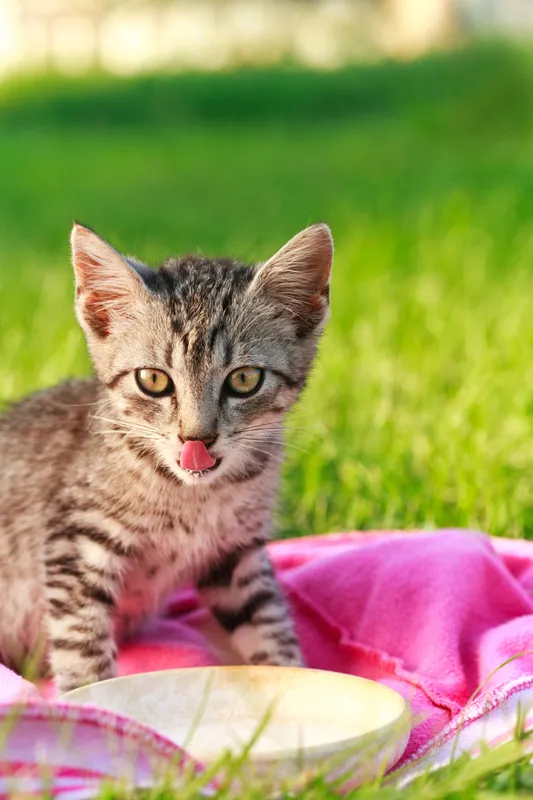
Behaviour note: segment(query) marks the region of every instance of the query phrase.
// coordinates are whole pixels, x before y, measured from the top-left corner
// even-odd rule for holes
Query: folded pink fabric
[[[202,767],[194,762],[176,745],[150,729],[131,720],[101,709],[42,702],[0,704],[0,729],[2,733],[2,744],[0,748],[0,799],[9,800],[15,796],[42,798],[43,794],[63,800],[82,800],[96,796],[102,783],[108,780],[120,781],[130,788],[149,787],[168,778],[170,767],[176,787],[202,772]]]
[[[533,649],[533,542],[494,540],[475,531],[444,530],[425,533],[399,533],[334,534],[273,543],[270,550],[280,580],[289,599],[307,666],[367,677],[390,685],[410,701],[415,721],[404,761],[411,762],[435,751],[445,755],[447,743],[460,731],[474,730],[484,715],[491,719],[492,729],[501,738],[503,714],[514,697],[533,698],[533,653],[527,653],[493,672],[509,658]],[[180,667],[239,662],[228,646],[227,639],[208,613],[199,606],[194,591],[179,592],[169,604],[165,617],[147,624],[135,641],[122,648],[119,664],[121,674]],[[0,672],[0,700],[7,701],[33,688],[5,671]],[[468,701],[482,682],[483,687],[474,703]]]

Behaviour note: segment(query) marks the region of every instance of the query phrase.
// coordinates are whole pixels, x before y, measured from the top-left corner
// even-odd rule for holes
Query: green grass
[[[431,773],[426,772],[400,788],[388,779],[373,782],[340,794],[339,790],[347,776],[342,774],[336,782],[325,779],[326,768],[308,781],[303,793],[298,778],[276,779],[275,775],[267,775],[267,779],[244,773],[242,768],[248,756],[247,749],[239,756],[223,756],[202,775],[188,782],[178,795],[172,788],[170,776],[168,789],[158,788],[146,794],[146,800],[173,800],[177,796],[182,800],[200,800],[202,790],[215,775],[219,788],[211,796],[218,800],[238,800],[262,800],[274,794],[268,790],[273,784],[277,789],[275,796],[283,800],[301,796],[309,800],[336,800],[340,797],[357,800],[468,800],[496,800],[503,795],[509,798],[530,797],[533,789],[533,767],[531,763],[531,737],[517,732],[516,739],[490,751],[485,749],[474,759],[464,756],[459,757],[447,768]],[[122,797],[114,786],[106,797]]]
[[[337,244],[332,293],[332,318],[313,377],[293,424],[308,429],[291,437],[283,487],[279,529],[282,535],[357,528],[388,527],[474,526],[502,536],[533,536],[533,500],[530,477],[533,461],[533,138],[533,58],[529,50],[490,45],[405,65],[390,64],[326,74],[287,70],[214,75],[159,76],[128,81],[94,76],[78,82],[49,78],[11,82],[0,88],[0,339],[3,357],[0,399],[7,400],[89,369],[83,343],[74,319],[67,242],[72,218],[83,220],[126,251],[155,262],[173,252],[196,251],[255,259],[267,256],[297,230],[314,220],[330,221]]]
[[[13,81],[0,87],[0,402],[90,369],[72,309],[72,278],[68,260],[68,234],[73,217],[87,223],[122,249],[154,263],[173,252],[200,251],[254,260],[268,256],[298,229],[315,220],[329,221],[337,244],[332,291],[332,318],[312,380],[292,423],[306,430],[290,435],[278,524],[281,535],[382,527],[473,526],[497,535],[533,537],[533,130],[533,51],[494,44],[402,65],[390,64],[323,74],[291,69],[214,75],[154,76],[127,81],[93,76],[78,82],[51,77]],[[404,798],[495,798],[501,793],[517,797],[532,790],[533,776],[521,740],[472,761],[464,761],[403,791]],[[391,788],[376,786],[360,791],[357,797],[390,797]],[[331,792],[317,782],[305,796],[325,799]]]

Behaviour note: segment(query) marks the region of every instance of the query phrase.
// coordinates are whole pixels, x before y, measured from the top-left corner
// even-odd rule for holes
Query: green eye
[[[171,379],[166,373],[160,370],[147,368],[137,370],[135,376],[137,384],[144,393],[154,397],[166,395],[172,392],[174,387]]]
[[[242,397],[251,395],[259,389],[263,382],[264,374],[261,369],[253,367],[242,367],[229,374],[226,380],[225,385],[229,395]]]

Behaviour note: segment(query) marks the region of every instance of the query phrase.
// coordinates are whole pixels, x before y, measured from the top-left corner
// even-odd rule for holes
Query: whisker
[[[155,433],[132,429],[119,429],[121,428],[116,428],[100,429],[92,432],[96,435],[101,434],[110,434],[112,433],[124,436],[129,435],[138,435],[147,438],[164,439],[165,437],[163,435]]]
[[[159,434],[157,430],[151,426],[140,423],[131,423],[124,420],[120,420],[113,418],[104,417],[99,415],[93,415],[92,419],[103,421],[123,428],[130,429],[140,430],[152,433]]]
[[[133,431],[118,431],[115,429],[106,430],[92,431],[93,435],[101,435],[105,436],[116,435],[126,438],[130,437],[145,441],[155,441],[159,442],[164,440],[164,437],[155,435],[149,435]]]
[[[310,455],[310,451],[307,450],[292,443],[281,440],[263,439],[255,439],[252,437],[238,437],[238,442],[262,442],[266,444],[272,444],[278,446],[282,445],[286,447],[289,447],[303,453]]]
[[[114,418],[105,417],[100,415],[94,414],[91,419],[99,420],[119,425],[125,427],[133,427],[134,423],[125,420],[121,420]],[[143,426],[141,422],[141,426],[147,427],[149,426]]]
[[[303,430],[297,429],[293,430],[289,429],[285,429],[280,432],[282,437],[283,441],[287,441],[287,439],[292,439],[298,437],[299,439],[306,438],[309,432]],[[264,429],[251,429],[251,433],[255,435],[260,439],[263,434],[268,434],[270,429],[266,428]],[[319,435],[317,431],[312,435],[315,437]],[[276,434],[277,432],[274,428],[272,433]],[[283,434],[288,434],[284,437]]]
[[[251,427],[235,432],[234,435],[251,435],[259,440],[263,439],[262,434],[266,433],[267,434],[271,431],[283,441],[287,441],[286,433],[290,434],[292,439],[295,436],[301,437],[310,432],[303,429],[284,429],[269,427]],[[313,434],[318,436],[318,431]]]
[[[274,452],[257,447],[254,447],[245,443],[243,443],[242,447],[250,452],[259,452],[264,453],[272,457],[276,457],[281,460],[281,453]]]
[[[270,439],[262,438],[260,439],[252,437],[238,437],[236,441],[243,442],[247,442],[259,444],[263,443],[266,444],[279,445],[283,445],[286,443],[280,439]]]
[[[285,425],[275,422],[277,423],[264,423],[256,425],[247,426],[247,428],[241,430],[260,430],[278,427],[285,431],[302,431],[308,433],[312,433],[318,435],[319,431],[313,431],[307,428],[300,426],[293,426]],[[322,431],[324,430],[322,427]]]
[[[62,408],[80,408],[96,406],[100,406],[101,408],[113,402],[112,397],[104,401],[101,400],[90,403],[64,403],[55,399],[54,404]]]

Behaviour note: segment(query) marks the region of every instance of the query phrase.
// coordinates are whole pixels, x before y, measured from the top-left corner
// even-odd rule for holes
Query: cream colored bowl
[[[408,705],[398,693],[379,683],[339,673],[295,668],[238,666],[234,667],[192,668],[140,674],[90,685],[64,694],[64,701],[106,708],[148,725],[183,747],[194,757],[204,763],[214,762],[226,750],[241,752],[260,731],[251,749],[251,763],[263,773],[271,767],[278,775],[303,774],[317,768],[326,769],[330,775],[346,770],[356,782],[375,777],[396,762],[404,751],[410,730]]]

